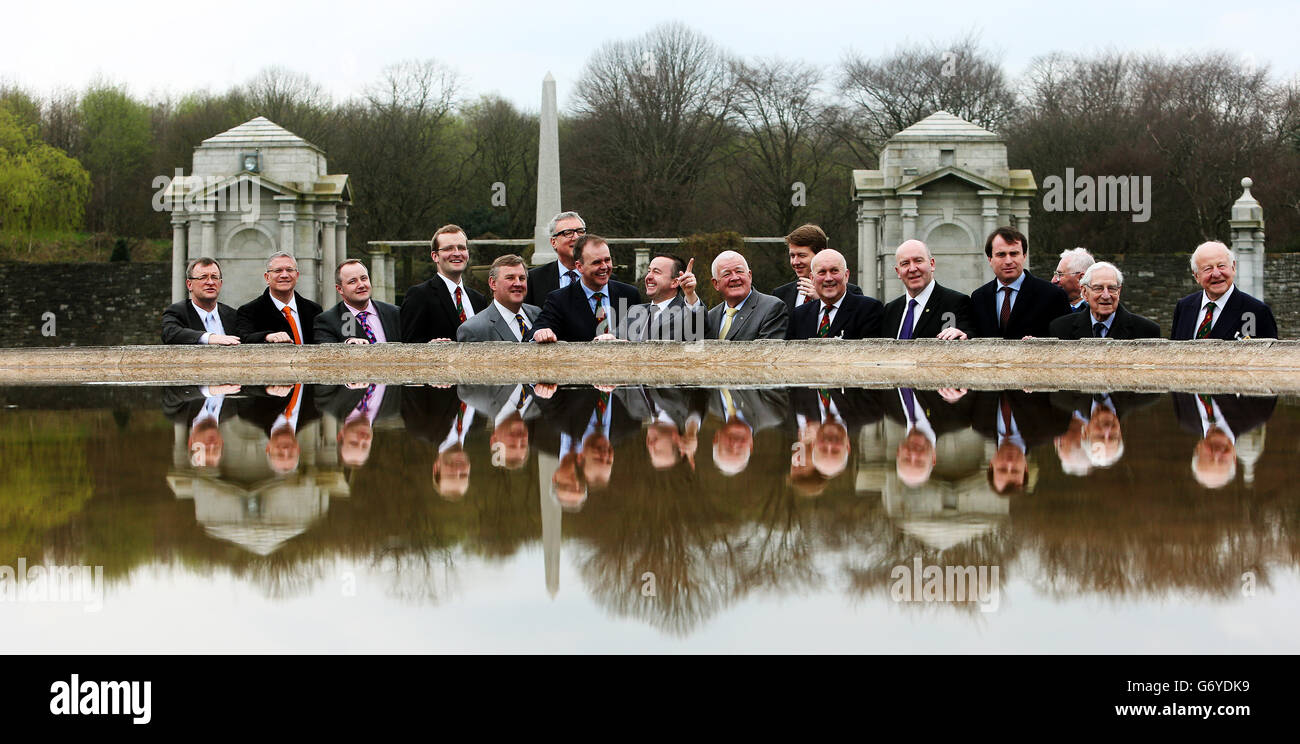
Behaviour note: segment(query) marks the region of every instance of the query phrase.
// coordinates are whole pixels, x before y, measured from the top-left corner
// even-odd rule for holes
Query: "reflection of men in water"
[[[1082,432],[1080,446],[1095,467],[1110,467],[1122,457],[1124,448],[1119,417],[1109,396],[1104,396],[1102,401],[1094,401],[1088,421]]]
[[[224,445],[219,423],[233,414],[234,405],[226,405],[225,396],[239,393],[240,385],[218,385],[212,386],[168,388],[163,394],[163,411],[175,422],[189,426],[188,447],[190,454],[190,464],[195,467],[219,467]]]
[[[432,467],[432,480],[434,491],[445,500],[458,501],[464,497],[468,490],[471,466],[470,460],[464,448],[466,436],[470,431],[475,419],[476,410],[462,401],[448,430],[445,437],[438,446],[438,452]]]
[[[937,461],[936,441],[939,435],[966,428],[969,424],[970,400],[965,389],[945,389],[938,391],[917,390],[913,388],[900,388],[886,393],[884,397],[885,415],[906,429],[896,451],[896,473],[905,485],[915,488],[927,482]]]
[[[1073,475],[1085,475],[1094,467],[1108,467],[1119,461],[1124,451],[1121,420],[1134,411],[1154,404],[1159,399],[1156,395],[1122,391],[1088,394],[1061,391],[1050,394],[1051,404],[1059,410],[1072,413],[1068,430],[1056,439],[1056,448],[1064,472]],[[1085,315],[1088,311],[1082,311],[1075,316]],[[1093,269],[1107,264],[1094,264]]]
[[[1221,488],[1234,480],[1237,466],[1236,444],[1239,437],[1263,425],[1271,417],[1277,397],[1251,397],[1245,396],[1172,393],[1177,418],[1182,428],[1201,437],[1194,448],[1191,465],[1194,478],[1204,487],[1214,489]]]
[[[1069,475],[1081,477],[1087,475],[1092,469],[1091,461],[1083,449],[1082,442],[1083,432],[1088,420],[1076,412],[1072,417],[1067,431],[1054,439],[1054,444],[1063,472]]]
[[[753,431],[747,423],[739,418],[734,417],[729,419],[715,432],[713,440],[713,460],[719,471],[728,476],[739,474],[746,469],[753,450]]]
[[[666,388],[658,389],[645,386],[625,386],[615,391],[615,395],[623,404],[630,417],[647,425],[646,446],[652,467],[658,470],[671,468],[684,458],[694,467],[694,457],[698,444],[698,432],[706,402],[702,391]]]
[[[909,487],[916,488],[928,482],[937,460],[937,453],[934,439],[920,428],[914,427],[909,429],[899,444],[896,451],[896,472],[900,480]]]
[[[753,449],[754,433],[782,423],[789,411],[788,396],[784,390],[770,389],[739,389],[721,388],[708,393],[708,410],[723,422],[713,439],[713,458],[715,464],[724,475],[734,475],[744,471],[748,464]]]
[[[269,435],[266,450],[269,464],[277,474],[285,474],[296,470],[299,464],[300,448],[296,434],[303,426],[319,417],[312,385],[269,385],[263,390],[252,390],[252,397],[240,404],[239,416],[262,428]]]
[[[997,493],[1005,495],[1022,492],[1025,488],[1029,469],[1027,455],[1028,449],[1068,430],[1070,414],[1053,407],[1047,394],[1009,390],[998,392],[981,392],[976,394],[973,411],[973,428],[985,437],[994,441],[998,447],[990,462],[987,475],[989,483]]]
[[[818,428],[812,452],[812,463],[815,470],[827,479],[836,477],[846,469],[851,451],[848,432],[842,420],[834,418],[826,421]]]
[[[519,384],[511,386],[469,385],[458,387],[459,398],[493,420],[493,432],[489,441],[493,466],[515,471],[527,463],[530,443],[530,422],[537,418],[540,412],[537,403],[538,397],[532,385]],[[482,315],[492,313],[491,308]]]

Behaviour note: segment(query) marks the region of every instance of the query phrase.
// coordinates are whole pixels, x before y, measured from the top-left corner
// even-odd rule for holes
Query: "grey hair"
[[[548,237],[553,236],[559,221],[566,219],[575,218],[582,222],[583,229],[587,228],[585,222],[577,212],[571,211],[566,211],[558,214],[553,217],[548,224],[547,233]]]
[[[711,265],[711,278],[718,278],[717,273],[717,267],[720,261],[731,256],[739,256],[744,263],[745,271],[748,272],[749,268],[747,260],[743,255],[736,251],[730,250],[726,250],[718,254],[713,261]]]
[[[1115,272],[1116,278],[1116,282],[1121,288],[1124,283],[1122,272],[1115,265],[1104,261],[1093,263],[1086,271],[1082,278],[1082,283],[1090,285],[1093,274],[1097,269],[1109,269]]]
[[[1076,248],[1065,250],[1060,254],[1060,258],[1066,260],[1068,265],[1072,271],[1086,271],[1088,267],[1094,264],[1095,260],[1093,256],[1083,247],[1076,247]]]
[[[221,267],[217,260],[210,257],[203,256],[190,261],[186,268],[186,277],[191,278],[195,268],[202,266],[216,266],[219,274],[222,272]]]
[[[268,257],[265,267],[265,271],[269,272],[271,268],[271,264],[275,259],[283,257],[289,258],[294,261],[295,269],[297,265],[296,257],[289,253],[282,251],[277,251]]]
[[[1196,254],[1200,252],[1203,248],[1212,247],[1217,247],[1227,251],[1230,262],[1236,263],[1235,255],[1232,250],[1228,248],[1225,244],[1219,241],[1207,241],[1197,246],[1189,258],[1189,263],[1193,274],[1197,273],[1198,268],[1195,260]]]

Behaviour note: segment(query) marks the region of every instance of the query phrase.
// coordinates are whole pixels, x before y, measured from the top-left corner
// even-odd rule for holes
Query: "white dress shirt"
[[[458,288],[461,290],[461,302],[463,310],[467,320],[473,317],[476,313],[469,296],[468,291],[463,285],[463,281],[459,283],[454,282],[439,272],[437,275],[446,285],[454,307],[455,303],[455,295]]]

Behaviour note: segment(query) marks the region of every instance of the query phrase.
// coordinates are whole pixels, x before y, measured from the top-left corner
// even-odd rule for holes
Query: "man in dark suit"
[[[860,339],[878,337],[884,310],[882,304],[873,298],[849,294],[847,290],[849,274],[844,256],[831,248],[818,253],[812,260],[811,271],[817,302],[808,302],[795,309],[791,317],[786,338],[792,340],[818,338]]]
[[[226,397],[240,393],[240,385],[214,385],[210,386],[180,386],[163,389],[162,400],[164,412],[173,422],[186,425],[189,431],[188,442],[189,464],[194,467],[219,467],[222,456],[224,443],[220,425],[235,415],[235,404],[226,402]]]
[[[1233,253],[1222,242],[1212,241],[1199,245],[1191,257],[1192,272],[1203,291],[1182,298],[1175,308],[1171,329],[1171,340],[1219,339],[1224,340],[1256,338],[1278,338],[1277,326],[1269,306],[1235,287],[1236,262]]]
[[[620,319],[619,337],[634,341],[657,340],[695,341],[704,339],[705,314],[703,305],[696,292],[697,280],[693,272],[693,258],[688,262],[672,254],[661,253],[654,256],[648,265],[644,285],[649,302],[638,306],[626,318]]]
[[[507,254],[496,259],[491,266],[488,283],[493,295],[493,301],[484,311],[469,319],[458,328],[456,337],[458,341],[467,342],[498,341],[517,342],[530,340],[533,328],[540,313],[539,307],[524,302],[528,286],[528,276],[523,259],[519,255]]]
[[[986,239],[985,252],[996,278],[975,290],[971,295],[975,316],[975,336],[1014,339],[1050,335],[1050,321],[1071,311],[1065,291],[1031,275],[1024,267],[1027,260],[1027,237],[1011,227],[1000,227]]]
[[[1120,304],[1120,294],[1123,284],[1123,277],[1119,269],[1109,262],[1098,262],[1090,266],[1085,273],[1081,286],[1084,300],[1084,310],[1056,318],[1050,325],[1050,335],[1065,340],[1076,340],[1084,338],[1107,338],[1124,339],[1157,338],[1161,335],[1156,322],[1130,312]]]
[[[400,412],[402,387],[394,385],[354,383],[349,385],[317,386],[316,399],[320,408],[338,423],[337,439],[339,460],[344,466],[355,467],[364,466],[370,457],[374,426],[377,421],[397,416]]]
[[[581,275],[580,281],[565,288],[556,290],[549,295],[534,328],[533,340],[537,342],[612,340],[616,337],[612,331],[618,327],[618,318],[642,300],[636,287],[611,279],[613,265],[609,246],[603,237],[587,233],[577,240],[574,247],[575,262]]]
[[[528,272],[528,287],[524,302],[536,306],[543,306],[551,291],[564,288],[580,280],[573,254],[575,242],[587,232],[585,222],[576,212],[569,211],[556,214],[547,226],[551,244],[558,259],[535,267]]]
[[[1236,450],[1239,438],[1266,423],[1272,416],[1277,400],[1277,396],[1199,395],[1171,392],[1180,428],[1202,437],[1195,446],[1191,465],[1194,477],[1204,487],[1213,489],[1225,486],[1235,478],[1237,461]]]
[[[818,225],[806,224],[797,228],[785,237],[790,264],[796,275],[796,280],[777,287],[771,294],[786,303],[788,313],[792,312],[798,307],[817,298],[811,277],[811,266],[814,256],[828,247],[828,237]],[[848,289],[849,294],[859,295],[864,294],[858,285],[850,283]]]
[[[301,383],[293,385],[274,385],[259,389],[245,389],[251,396],[239,402],[238,416],[263,430],[268,436],[266,451],[268,462],[276,473],[281,475],[297,470],[301,451],[297,435],[305,425],[320,418],[320,412],[315,403],[315,386]]]
[[[171,305],[165,309],[162,319],[162,340],[164,344],[196,344],[236,345],[240,343],[239,337],[226,333],[236,329],[236,310],[218,301],[222,280],[220,264],[214,259],[203,257],[190,262],[186,270],[186,287],[189,294],[189,299]]]
[[[1066,431],[1070,426],[1071,413],[1054,408],[1047,393],[1029,393],[1019,390],[976,392],[972,408],[972,428],[996,444],[996,449],[987,469],[988,482],[995,492],[1001,495],[1022,492],[1028,483],[1028,450]]]
[[[885,305],[879,337],[905,340],[919,338],[966,339],[973,333],[974,325],[971,298],[961,293],[941,286],[934,279],[935,261],[926,245],[920,240],[906,240],[896,250],[895,272],[905,287],[906,293]]]
[[[728,250],[721,253],[713,260],[711,270],[713,286],[724,300],[708,311],[706,322],[706,338],[739,341],[785,338],[790,319],[787,307],[777,298],[752,289],[752,273],[743,254]]]
[[[1057,267],[1052,276],[1051,283],[1063,289],[1066,293],[1072,312],[1079,312],[1088,309],[1088,303],[1082,292],[1081,279],[1089,267],[1095,263],[1093,256],[1083,247],[1078,247],[1061,252]]]
[[[365,265],[358,259],[349,259],[340,264],[336,271],[336,290],[343,299],[333,307],[317,316],[314,325],[315,343],[334,343],[367,344],[401,341],[400,311],[397,306],[371,299],[371,283]]]
[[[237,333],[244,343],[286,343],[298,345],[314,343],[314,320],[321,312],[320,306],[296,293],[295,289],[299,274],[296,259],[288,253],[278,251],[268,259],[264,275],[268,288],[262,295],[238,308],[236,325]]]
[[[917,488],[928,481],[937,463],[937,442],[939,437],[952,432],[964,430],[970,426],[970,413],[973,396],[968,396],[966,389],[947,389],[932,391],[909,388],[885,389],[883,403],[886,416],[903,428],[895,454],[895,472],[902,483],[911,488]]]
[[[463,278],[469,262],[468,240],[463,230],[458,226],[449,224],[437,229],[431,241],[431,257],[436,267],[436,274],[426,281],[407,290],[401,309],[402,341],[409,343],[455,340],[457,331],[461,324],[486,308],[489,301],[481,293],[464,285]]]

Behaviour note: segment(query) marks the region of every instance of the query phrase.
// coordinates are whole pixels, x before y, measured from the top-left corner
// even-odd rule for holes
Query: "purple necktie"
[[[909,340],[913,338],[914,312],[917,302],[915,299],[910,299],[898,337],[901,340]]]

